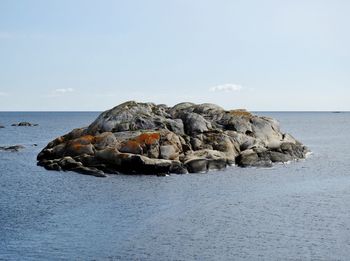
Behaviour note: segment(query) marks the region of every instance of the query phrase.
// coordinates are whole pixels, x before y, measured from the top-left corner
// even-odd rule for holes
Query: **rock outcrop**
[[[273,163],[290,161],[305,158],[308,149],[290,135],[282,132],[277,121],[267,117],[260,117],[243,110],[235,110],[227,111],[214,104],[205,104],[181,103],[171,107],[149,103],[140,103],[129,101],[102,113],[89,127],[74,129],[69,133],[50,142],[38,155],[38,164],[50,170],[70,170],[85,174],[103,177],[107,173],[146,174],[190,173],[205,172],[209,170],[219,170],[235,164],[242,167],[270,167]]]
[[[38,124],[34,124],[29,122],[18,122],[20,123],[15,123],[10,126],[25,127],[29,127],[38,126]]]

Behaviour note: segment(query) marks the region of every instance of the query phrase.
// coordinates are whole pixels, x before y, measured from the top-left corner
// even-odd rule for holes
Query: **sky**
[[[350,110],[350,0],[155,0],[119,0],[0,0],[0,111],[103,111],[128,100],[166,104],[170,106],[183,101],[216,103],[227,109],[244,108],[254,111],[315,111]]]

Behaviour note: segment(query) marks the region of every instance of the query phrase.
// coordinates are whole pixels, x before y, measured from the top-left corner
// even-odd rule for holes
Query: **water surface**
[[[81,175],[71,172],[60,172],[48,171],[36,165],[36,155],[49,141],[77,127],[86,126],[97,117],[98,113],[9,113],[1,112],[0,124],[5,125],[6,129],[0,129],[0,145],[24,144],[27,148],[19,153],[0,152],[0,259],[13,260],[202,260],[348,260],[350,253],[350,146],[349,136],[350,113],[258,113],[276,118],[281,122],[282,127],[311,148],[313,154],[308,160],[286,165],[278,165],[269,169],[242,168],[233,167],[225,170],[206,174],[174,175],[167,177],[114,175],[107,178],[99,178]],[[31,128],[9,126],[17,121],[28,121],[41,124]]]

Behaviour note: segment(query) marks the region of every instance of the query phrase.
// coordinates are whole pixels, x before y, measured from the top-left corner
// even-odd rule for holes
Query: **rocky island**
[[[141,103],[129,101],[104,112],[88,127],[74,129],[69,133],[50,142],[37,156],[38,164],[49,170],[69,170],[85,174],[104,177],[106,173],[145,174],[155,174],[162,175],[170,173],[182,174],[204,172],[223,169],[231,165],[237,165],[241,167],[270,167],[274,163],[291,161],[305,158],[308,151],[307,147],[302,144],[290,135],[281,131],[278,122],[272,118],[256,116],[244,110],[225,110],[219,106],[212,104],[181,103],[171,107],[149,103]]]

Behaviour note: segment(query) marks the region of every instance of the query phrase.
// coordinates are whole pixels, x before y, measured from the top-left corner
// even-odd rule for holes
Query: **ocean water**
[[[9,113],[1,112],[0,124],[5,125],[6,129],[0,129],[0,145],[24,144],[27,148],[17,153],[0,152],[0,260],[350,260],[350,113],[276,113],[258,113],[279,119],[283,128],[308,146],[314,153],[306,160],[264,169],[231,167],[225,170],[205,174],[171,175],[167,177],[114,175],[102,179],[69,172],[55,172],[36,166],[36,155],[48,142],[76,127],[86,126],[97,117],[98,113],[85,112],[81,113]],[[26,121],[41,124],[37,127],[10,127],[11,123]]]

